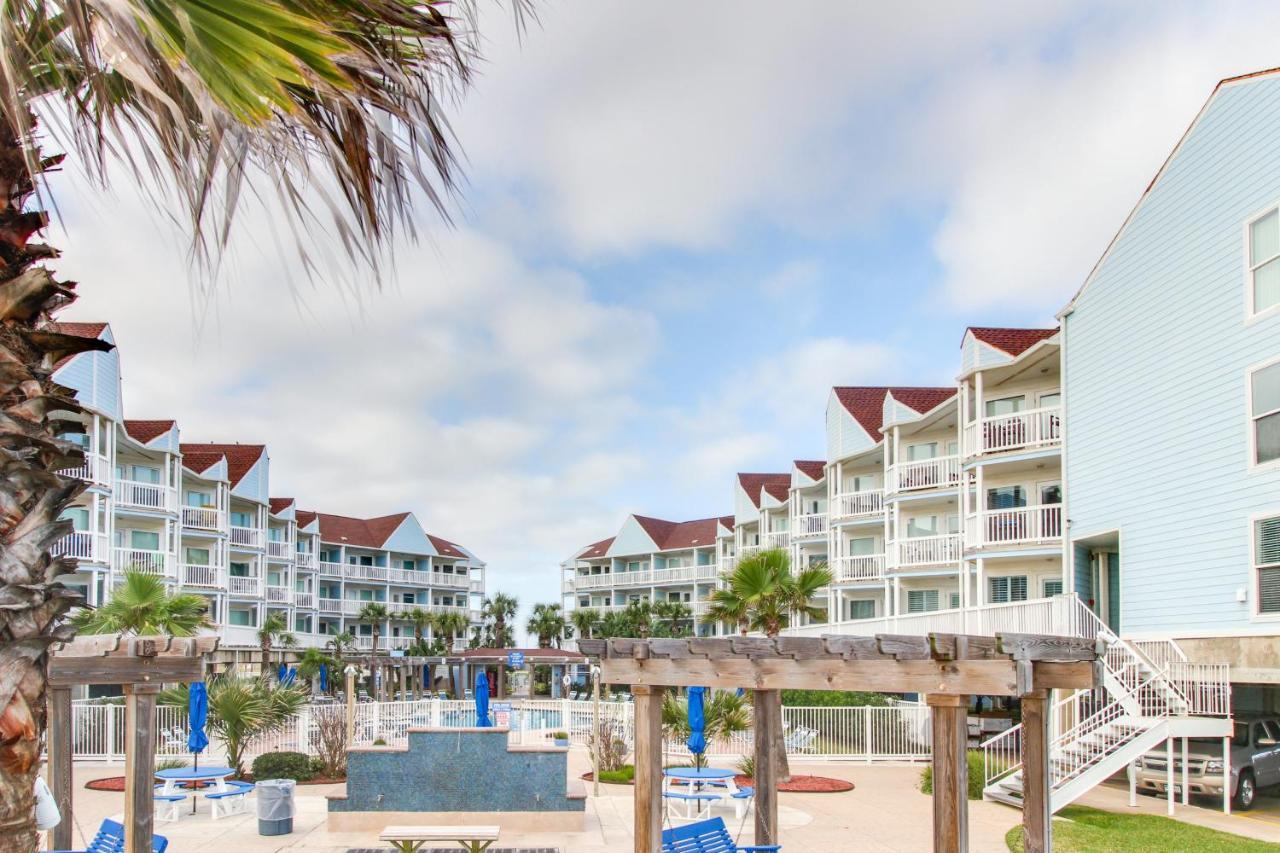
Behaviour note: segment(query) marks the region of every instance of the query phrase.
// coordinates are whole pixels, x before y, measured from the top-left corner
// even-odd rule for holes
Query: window
[[[1043,594],[1045,598],[1061,595],[1063,591],[1063,584],[1061,579],[1046,579],[1043,583]]]
[[[1006,577],[995,577],[989,579],[990,603],[1001,603],[1021,601],[1027,600],[1027,576],[1008,576]]]
[[[130,532],[130,548],[137,550],[142,550],[159,551],[159,532],[134,530]]]
[[[268,529],[268,539],[272,542],[280,542],[284,541],[284,528],[272,527]]]
[[[236,626],[252,626],[253,624],[251,611],[243,609],[232,609],[228,611],[228,624]]]
[[[1280,459],[1280,361],[1252,372],[1250,379],[1250,392],[1254,464],[1263,464]]]
[[[1265,614],[1280,614],[1280,515],[1256,520],[1253,528],[1254,546],[1254,564],[1258,577],[1258,612]]]
[[[1023,489],[1020,485],[992,488],[987,490],[987,508],[993,510],[1017,508],[1026,506],[1026,497]]]
[[[875,554],[875,537],[862,537],[848,540],[848,554],[851,556],[867,556]]]
[[[1061,395],[1057,392],[1052,393],[1044,393],[1039,396],[1038,403],[1038,408],[1052,408],[1060,406],[1061,400]]]
[[[157,485],[161,483],[161,474],[160,469],[148,466],[132,465],[130,468],[130,479],[136,482]]]
[[[937,589],[932,590],[909,590],[907,594],[907,613],[913,613],[930,612],[939,610],[939,594]]]
[[[1274,209],[1249,224],[1249,287],[1250,315],[1256,315],[1280,304],[1280,212]]]
[[[642,570],[643,565],[642,561],[629,561],[626,565],[626,571],[633,572],[637,572]]]
[[[935,458],[937,455],[938,446],[936,442],[916,444],[908,446],[908,461],[920,461]]]
[[[874,618],[875,614],[875,604],[874,600],[853,600],[848,602],[849,606],[849,619],[867,619]]]
[[[232,526],[245,527],[255,527],[255,520],[252,513],[241,511],[231,511],[230,516]]]
[[[908,538],[913,538],[937,535],[937,516],[924,516],[908,519],[907,528],[907,534]]]
[[[852,479],[854,493],[874,490],[876,487],[875,475],[864,474],[855,476]]]
[[[410,571],[415,571],[417,568],[417,564],[415,560],[407,559],[402,561],[402,566],[403,570]]]
[[[960,595],[958,592],[950,593],[950,605],[949,605],[951,609],[958,609],[960,606]]]
[[[185,505],[189,507],[212,507],[214,504],[212,493],[193,490],[188,490],[185,494]]]
[[[74,530],[79,531],[86,531],[90,530],[90,517],[89,508],[74,506],[66,509],[61,513],[60,518],[72,521]]]
[[[250,564],[246,562],[231,562],[229,565],[229,572],[231,576],[238,577],[246,577],[250,576]]]
[[[206,566],[210,565],[210,553],[208,549],[187,547],[184,552],[184,562],[189,565],[193,565]]]
[[[1023,410],[1025,402],[1025,396],[1018,396],[989,400],[985,402],[986,417],[996,417],[1013,414]]]

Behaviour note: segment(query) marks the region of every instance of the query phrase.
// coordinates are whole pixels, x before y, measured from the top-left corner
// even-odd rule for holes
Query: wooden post
[[[399,699],[402,701],[410,699],[408,681],[409,673],[406,665],[402,664],[397,667],[399,675],[400,688],[399,693]]]
[[[506,697],[506,667],[504,662],[500,660],[497,664],[496,687],[496,698],[502,699]]]
[[[1051,786],[1050,743],[1047,702],[1047,690],[1037,690],[1021,698],[1023,734],[1022,743],[1024,853],[1049,853],[1052,849],[1052,837],[1050,796]]]
[[[968,696],[931,694],[926,697],[932,720],[933,816],[933,850],[937,853],[966,853],[968,839],[967,812],[967,718]]]
[[[125,853],[152,853],[154,825],[155,735],[156,701],[161,685],[153,683],[124,684],[126,704],[126,725],[128,742],[125,759],[125,796],[124,809]]]
[[[345,667],[345,677],[347,742],[348,749],[354,744],[355,738],[356,708],[356,689],[355,668],[352,664]]]
[[[589,742],[592,752],[593,778],[593,796],[599,797],[600,751],[600,673],[598,667],[593,664],[589,670],[593,688],[592,728]]]
[[[635,708],[634,853],[656,853],[660,850],[662,818],[664,807],[662,796],[662,749],[661,714],[664,688],[636,684],[632,689]]]
[[[778,808],[776,783],[777,761],[775,742],[780,735],[780,693],[776,690],[755,690],[753,694],[754,764],[755,807],[754,832],[755,845],[772,845],[778,843]]]
[[[66,687],[53,687],[49,691],[47,739],[48,749],[48,776],[51,790],[61,816],[61,822],[49,833],[48,844],[50,850],[70,850],[73,846],[73,811],[72,714],[71,689]]]

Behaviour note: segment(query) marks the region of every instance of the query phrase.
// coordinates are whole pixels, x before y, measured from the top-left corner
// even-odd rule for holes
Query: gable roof
[[[461,547],[449,541],[431,534],[426,534],[432,545],[441,556],[464,558],[468,557]]]
[[[580,559],[588,559],[604,557],[616,538],[610,537],[606,539],[599,541],[588,546],[579,556]]]
[[[51,329],[56,332],[72,336],[91,339],[97,339],[101,337],[108,324],[104,322],[56,322],[51,324]],[[55,363],[54,370],[59,369],[76,356],[68,355],[60,359]]]
[[[1059,330],[1056,326],[1050,329],[1040,328],[1003,328],[970,326],[967,330],[978,340],[988,344],[1012,356],[1019,355],[1036,344],[1057,334]]]
[[[825,477],[825,461],[801,460],[796,460],[794,463],[795,467],[811,479],[816,481],[821,480]]]
[[[755,507],[759,508],[761,490],[766,488],[773,497],[785,500],[790,487],[790,473],[738,473],[737,478],[744,491],[751,500]],[[781,491],[781,498],[778,492],[779,487]]]
[[[717,519],[718,523],[732,533],[735,527],[736,520],[734,516],[730,515],[731,516],[724,516]]]
[[[291,498],[269,498],[269,510],[271,514],[278,514],[286,509],[291,505],[295,503],[295,499]]]
[[[321,540],[329,543],[351,545],[359,547],[381,548],[411,513],[403,512],[387,516],[365,519],[322,513],[315,514],[319,521]]]
[[[199,473],[206,471],[225,458],[223,454],[215,452],[197,449],[196,446],[181,444],[182,462],[184,467],[192,471]]]
[[[680,522],[674,522],[653,518],[634,515],[636,521],[656,544],[659,550],[670,550],[714,545],[717,537],[717,526],[722,520],[716,517]]]
[[[266,446],[259,444],[226,444],[208,443],[188,444],[184,443],[179,446],[185,460],[186,455],[214,454],[213,461],[198,467],[187,466],[197,471],[203,471],[216,461],[217,457],[225,457],[228,464],[228,475],[232,486],[238,484],[248,472],[266,453]]]
[[[143,444],[147,443],[168,432],[176,426],[176,420],[130,420],[126,419],[123,423],[126,432],[130,437]]]
[[[957,394],[956,387],[900,386],[850,386],[833,388],[833,392],[841,404],[874,441],[879,441],[883,422],[884,398],[891,393],[895,400],[922,414],[931,410]]]
[[[316,512],[312,511],[297,510],[295,515],[297,524],[299,528],[305,527],[316,521],[318,516]]]

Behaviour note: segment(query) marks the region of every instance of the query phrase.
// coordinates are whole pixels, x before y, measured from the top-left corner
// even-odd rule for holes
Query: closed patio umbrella
[[[690,733],[686,744],[695,758],[695,767],[700,767],[702,756],[706,749],[704,692],[706,688],[700,687],[690,687],[688,691],[687,706],[687,716]]]
[[[476,727],[493,727],[489,715],[489,687],[487,678],[484,672],[480,671],[477,675],[475,686],[475,699],[477,720]]]
[[[319,669],[319,684],[321,692],[324,693],[328,693],[328,674],[327,665],[321,662]]]
[[[204,682],[195,682],[189,685],[188,697],[189,722],[188,747],[193,756],[193,767],[198,769],[198,755],[207,747],[209,742],[205,730],[208,714],[208,699],[206,686]],[[192,798],[192,813],[195,814],[196,798],[193,793]]]

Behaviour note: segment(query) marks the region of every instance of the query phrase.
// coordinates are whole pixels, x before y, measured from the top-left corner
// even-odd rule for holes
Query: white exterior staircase
[[[1071,621],[1075,634],[1098,637],[1107,644],[1102,689],[1075,691],[1054,703],[1050,720],[1052,735],[1050,754],[1050,806],[1054,813],[1122,770],[1171,737],[1220,737],[1230,733],[1230,688],[1227,665],[1191,664],[1172,640],[1129,642],[1118,637],[1077,599]],[[1022,779],[1020,753],[1022,726],[1018,725],[984,742],[985,798],[1020,807],[1022,803]]]

